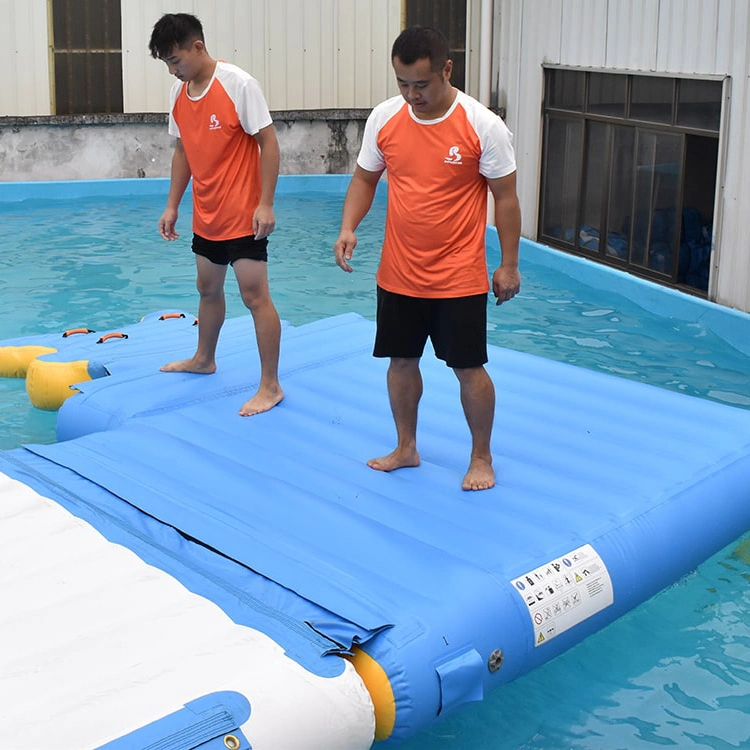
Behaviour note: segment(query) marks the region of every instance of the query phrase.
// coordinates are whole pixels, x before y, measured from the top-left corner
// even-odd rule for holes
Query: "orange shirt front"
[[[187,85],[179,81],[172,87],[169,130],[170,134],[181,139],[192,174],[193,186],[193,232],[209,240],[226,240],[253,234],[252,218],[261,196],[260,150],[254,134],[272,122],[264,97],[257,81],[237,67],[218,60],[213,78],[201,96],[194,98],[187,95]]]
[[[388,291],[413,297],[440,298],[468,296],[488,292],[489,284],[485,250],[485,234],[487,219],[487,179],[502,177],[516,170],[510,134],[502,119],[459,90],[453,105],[441,119],[426,121],[417,119],[401,96],[390,99],[375,108],[367,122],[358,164],[368,171],[388,170],[388,206],[384,241],[377,276],[377,284]]]

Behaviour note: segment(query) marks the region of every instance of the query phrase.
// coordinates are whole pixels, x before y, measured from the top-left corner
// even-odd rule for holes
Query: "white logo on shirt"
[[[458,164],[462,163],[462,156],[459,151],[459,146],[453,146],[449,148],[448,156],[444,160],[445,163],[450,164]]]
[[[218,118],[214,113],[210,117],[210,122],[209,129],[214,130],[221,129],[221,125]]]

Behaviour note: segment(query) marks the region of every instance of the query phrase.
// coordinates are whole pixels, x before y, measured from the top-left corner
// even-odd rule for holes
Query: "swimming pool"
[[[700,567],[698,571],[559,658],[405,744],[413,750],[431,748],[635,748],[655,745],[737,747],[748,739],[747,703],[750,657],[750,537],[746,537]],[[133,322],[151,310],[170,308],[195,311],[194,273],[189,250],[189,211],[181,216],[182,241],[165,244],[154,231],[166,188],[164,184],[137,185],[138,195],[122,196],[109,184],[95,187],[112,195],[59,200],[54,191],[31,202],[0,204],[8,239],[0,267],[0,338],[86,325],[102,329]],[[605,269],[591,269],[565,257],[529,248],[524,263],[524,289],[514,303],[489,311],[492,342],[741,406],[750,407],[747,379],[749,356],[720,336],[709,305],[689,302],[644,284],[634,286]],[[315,182],[312,195],[303,180],[281,180],[270,270],[272,289],[281,316],[295,325],[350,309],[371,318],[374,310],[373,279],[381,230],[380,220],[373,214],[362,228],[353,275],[342,274],[332,261],[331,245],[336,237],[344,180],[336,179]],[[29,409],[22,382],[2,381],[1,447],[53,439],[54,416]],[[244,312],[237,294],[228,294],[229,315]],[[663,309],[666,315],[650,314],[632,300]]]

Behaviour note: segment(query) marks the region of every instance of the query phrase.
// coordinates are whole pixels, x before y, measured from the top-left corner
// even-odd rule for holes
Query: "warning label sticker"
[[[539,646],[605,608],[613,603],[613,588],[609,574],[602,560],[591,545],[585,545],[511,581],[528,608],[534,630],[535,646]]]

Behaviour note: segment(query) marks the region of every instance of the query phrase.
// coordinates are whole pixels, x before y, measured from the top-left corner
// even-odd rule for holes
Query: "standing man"
[[[486,320],[489,285],[485,244],[488,187],[494,203],[494,216],[501,244],[502,262],[492,275],[492,289],[498,305],[514,297],[520,289],[518,259],[521,219],[516,189],[516,168],[511,135],[502,120],[474,99],[450,85],[452,66],[445,37],[432,28],[410,27],[401,33],[392,47],[392,63],[401,94],[378,105],[368,117],[357,165],[346,195],[340,233],[334,247],[336,263],[347,273],[357,240],[354,232],[372,204],[378,180],[385,169],[388,174],[388,205],[384,241],[377,276],[377,330],[373,356],[391,358],[387,376],[389,398],[397,433],[397,445],[390,454],[367,461],[371,468],[385,472],[420,464],[416,443],[418,404],[424,389],[419,364],[427,338],[431,339],[436,355],[455,371],[460,387],[460,399],[471,434],[471,459],[461,487],[465,490],[482,490],[495,486],[490,443],[495,404],[494,386],[484,366],[487,361]]]
[[[262,372],[257,393],[238,410],[243,417],[267,411],[281,401],[284,396],[278,378],[280,320],[270,296],[267,271],[267,238],[276,225],[273,204],[279,168],[279,149],[271,117],[258,82],[240,68],[212,58],[206,49],[202,25],[195,16],[183,13],[163,15],[153,28],[149,46],[152,56],[165,62],[170,73],[177,78],[170,92],[169,134],[177,138],[171,166],[171,179],[166,208],[157,225],[162,238],[169,241],[177,239],[176,224],[179,205],[192,175],[193,183],[193,249],[197,268],[197,287],[200,295],[198,345],[192,358],[171,363],[161,368],[164,372],[190,372],[208,374],[216,371],[215,351],[226,311],[224,285],[228,263],[232,265],[243,301],[253,317]]]

